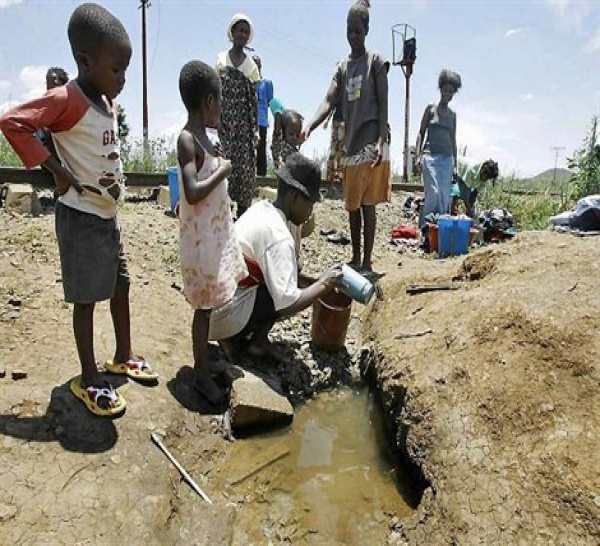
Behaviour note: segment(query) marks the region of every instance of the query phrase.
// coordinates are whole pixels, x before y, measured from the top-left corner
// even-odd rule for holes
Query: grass
[[[555,184],[543,181],[533,183],[528,180],[512,176],[498,180],[494,186],[487,185],[481,193],[477,203],[479,208],[505,208],[512,213],[518,230],[537,230],[546,229],[548,225],[548,217],[571,208],[576,200],[576,187],[572,184]],[[126,142],[123,146],[122,152],[124,171],[155,172],[164,173],[168,167],[176,164],[176,154],[173,143],[162,139],[149,140],[146,154],[141,141]],[[0,166],[19,167],[23,165],[4,137],[0,135]],[[162,261],[168,266],[178,266],[178,254],[174,251],[165,253]],[[320,165],[325,176],[327,152],[316,152],[312,158]],[[398,169],[392,173],[393,182],[401,182],[402,174]],[[274,176],[273,162],[269,162],[267,176]],[[420,177],[411,176],[409,182],[413,184],[420,184]]]
[[[556,214],[571,208],[575,202],[575,187],[571,184],[565,184],[560,186],[542,182],[532,184],[525,180],[512,178],[498,180],[494,186],[488,184],[479,195],[477,206],[484,209],[497,208],[505,208],[511,212],[515,221],[518,230],[543,230],[549,226],[548,218]]]
[[[4,136],[0,132],[0,166],[9,167],[22,167],[22,162],[16,154]]]

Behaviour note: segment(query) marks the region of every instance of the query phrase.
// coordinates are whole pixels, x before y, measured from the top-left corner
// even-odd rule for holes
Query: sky
[[[414,144],[425,105],[438,100],[437,77],[443,67],[460,73],[464,85],[450,105],[457,113],[457,143],[473,159],[493,158],[499,162],[501,175],[532,176],[555,165],[566,168],[566,158],[579,148],[590,127],[592,116],[600,114],[600,0],[487,0],[483,1],[421,0],[394,1],[372,0],[367,45],[393,61],[392,25],[405,23],[416,29],[417,57],[410,83],[409,144]],[[352,1],[304,0],[239,1],[153,0],[147,14],[149,137],[162,138],[171,146],[187,118],[177,89],[180,68],[188,61],[197,58],[213,66],[218,52],[229,48],[226,31],[232,15],[241,10],[254,22],[255,37],[251,45],[262,58],[264,76],[274,81],[275,93],[287,107],[296,109],[310,120],[325,95],[338,61],[350,52],[345,33],[346,15]],[[79,2],[68,0],[0,0],[0,113],[9,106],[40,95],[45,91],[45,72],[49,66],[60,65],[74,78],[77,72],[67,39],[68,18]],[[124,107],[133,138],[142,138],[142,44],[140,0],[102,1],[123,23],[130,35],[134,50],[124,90],[117,100]],[[400,66],[391,66],[389,74],[389,103],[394,169],[402,170],[406,81]],[[327,153],[329,132],[319,128],[301,148],[308,157]]]

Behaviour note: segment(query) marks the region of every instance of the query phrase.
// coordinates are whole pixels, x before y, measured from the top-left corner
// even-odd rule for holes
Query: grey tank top
[[[430,107],[430,120],[428,124],[426,140],[424,146],[424,152],[433,155],[453,155],[453,136],[456,126],[456,116],[454,112],[449,109],[445,112],[438,112],[437,104]]]

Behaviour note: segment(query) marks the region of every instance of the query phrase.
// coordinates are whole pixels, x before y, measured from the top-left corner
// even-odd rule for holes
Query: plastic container
[[[480,233],[480,229],[473,227],[471,227],[469,233],[469,247],[471,247],[476,240],[481,239],[482,241],[482,234]]]
[[[470,230],[472,223],[471,218],[438,218],[438,257],[454,256],[468,253],[470,234]]]
[[[429,247],[430,251],[434,251],[437,252],[438,248],[438,232],[439,230],[437,224],[428,223],[428,229],[427,231],[428,235]]]
[[[171,167],[167,169],[167,175],[169,188],[170,204],[171,212],[176,213],[176,208],[179,202],[179,192],[178,171],[177,167]]]
[[[342,265],[342,276],[339,282],[339,290],[341,291],[356,301],[365,304],[369,302],[374,293],[375,289],[373,285],[369,280],[346,264]]]
[[[344,345],[351,312],[352,300],[349,296],[341,292],[332,291],[314,301],[313,306],[311,329],[311,337],[314,344],[318,349],[329,351],[339,351]]]

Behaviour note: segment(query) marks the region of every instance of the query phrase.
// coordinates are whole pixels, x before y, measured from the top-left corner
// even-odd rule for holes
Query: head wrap
[[[236,13],[232,18],[229,24],[227,32],[227,36],[229,41],[233,41],[233,37],[232,32],[233,28],[238,22],[243,21],[247,22],[249,26],[250,30],[247,45],[251,44],[254,34],[254,29],[253,24],[250,18],[246,15],[242,13]]]

